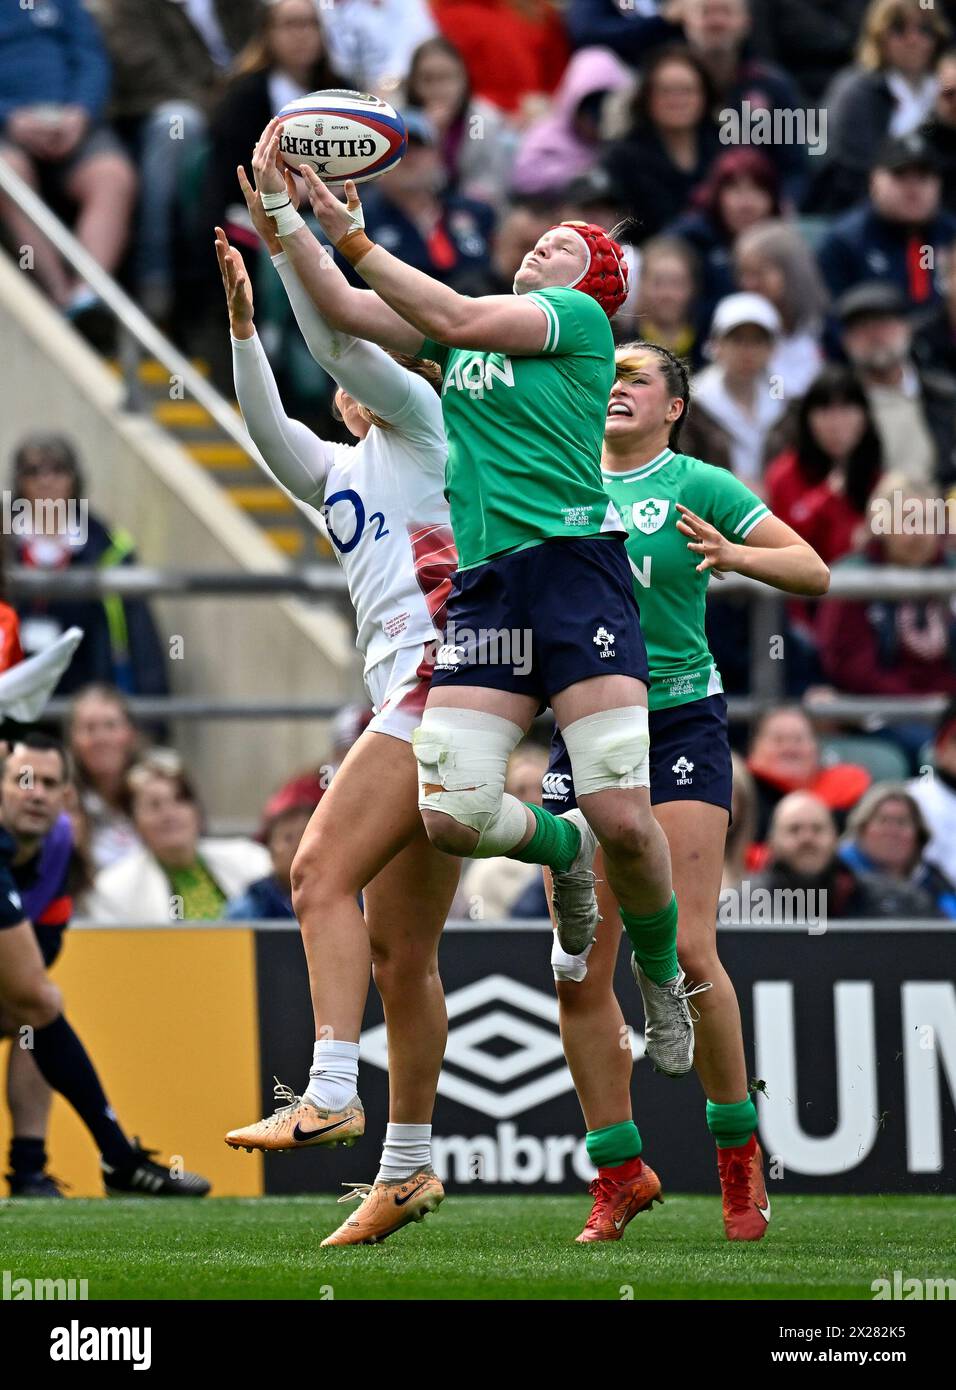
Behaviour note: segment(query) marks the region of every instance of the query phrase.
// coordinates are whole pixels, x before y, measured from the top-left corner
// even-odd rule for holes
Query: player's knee
[[[505,853],[519,843],[525,831],[525,813],[503,797],[508,761],[521,736],[521,727],[501,717],[472,710],[440,707],[426,710],[420,727],[413,732],[413,744],[419,775],[419,806],[431,844],[448,854],[487,857]]]
[[[5,998],[5,1012],[16,1027],[28,1026],[35,1028],[43,1028],[53,1022],[62,1011],[63,1000],[60,990],[43,974],[28,978]]]
[[[391,997],[404,997],[411,988],[427,984],[438,978],[438,962],[433,946],[409,942],[382,944],[372,942],[372,971],[375,985],[386,1004]]]
[[[475,848],[479,837],[477,831],[461,823],[448,814],[423,809],[421,814],[430,843],[441,852],[457,856],[469,856]]]
[[[616,860],[643,860],[649,855],[658,833],[656,823],[650,810],[636,806],[624,815],[616,817],[605,824],[594,827],[606,856]]]

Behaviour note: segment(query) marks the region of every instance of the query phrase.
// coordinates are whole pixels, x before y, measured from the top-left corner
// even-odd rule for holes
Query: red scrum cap
[[[585,245],[588,255],[587,263],[583,273],[568,287],[577,288],[596,300],[611,318],[626,300],[628,289],[628,267],[622,247],[599,225],[575,221],[565,221],[558,225],[572,230]]]

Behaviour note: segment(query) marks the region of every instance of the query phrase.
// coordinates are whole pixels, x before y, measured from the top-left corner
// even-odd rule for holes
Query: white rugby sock
[[[322,1040],[315,1042],[309,1084],[302,1097],[323,1110],[341,1110],[353,1099],[357,1090],[359,1043]]]
[[[402,1124],[388,1122],[380,1167],[375,1181],[401,1181],[422,1167],[431,1167],[431,1124]]]

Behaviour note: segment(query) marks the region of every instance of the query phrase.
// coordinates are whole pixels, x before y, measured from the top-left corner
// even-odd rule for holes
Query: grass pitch
[[[13,1278],[87,1278],[90,1299],[621,1299],[872,1299],[871,1282],[901,1269],[906,1277],[949,1277],[955,1273],[956,1197],[774,1197],[774,1218],[768,1236],[757,1244],[728,1243],[723,1235],[718,1198],[678,1196],[633,1220],[621,1242],[579,1247],[572,1242],[590,1210],[588,1197],[453,1196],[423,1224],[409,1226],[380,1246],[319,1250],[319,1242],[348,1212],[330,1197],[187,1200],[41,1200],[0,1202],[0,1250]]]

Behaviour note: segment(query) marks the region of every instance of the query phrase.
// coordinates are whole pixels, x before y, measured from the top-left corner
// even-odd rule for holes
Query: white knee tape
[[[593,947],[593,940],[580,955],[573,956],[563,951],[555,933],[553,939],[553,943],[551,955],[551,964],[555,981],[580,982],[586,977],[588,968],[587,959]]]
[[[570,760],[576,797],[607,790],[650,786],[648,712],[642,705],[612,709],[581,718],[562,730]]]
[[[473,854],[481,858],[503,853],[517,845],[525,832],[526,815],[522,804],[512,797],[504,797],[504,785],[509,757],[522,736],[520,727],[499,716],[462,709],[441,707],[424,711],[421,726],[413,732],[412,742],[419,769],[419,809],[438,811],[479,832],[480,840]]]

